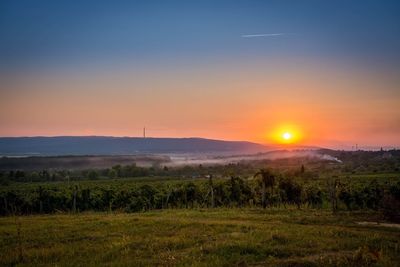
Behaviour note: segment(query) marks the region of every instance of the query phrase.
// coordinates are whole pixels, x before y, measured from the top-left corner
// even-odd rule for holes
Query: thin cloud
[[[285,33],[267,33],[263,34],[251,34],[241,35],[242,38],[247,38],[264,37],[270,37],[279,36],[288,35]]]

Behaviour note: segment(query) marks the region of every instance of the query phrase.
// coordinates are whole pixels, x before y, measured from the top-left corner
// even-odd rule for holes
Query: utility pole
[[[146,128],[144,126],[143,131],[143,138],[146,138]]]

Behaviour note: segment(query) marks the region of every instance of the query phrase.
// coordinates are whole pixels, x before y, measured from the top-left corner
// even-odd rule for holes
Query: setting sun
[[[298,141],[298,134],[294,134],[293,130],[283,130],[285,131],[280,131],[279,139],[279,143],[286,144],[290,144],[299,142]]]
[[[268,139],[273,142],[279,144],[298,144],[302,142],[303,140],[303,134],[298,125],[290,124],[291,123],[287,124],[283,124],[277,127],[268,134]]]
[[[288,132],[284,132],[286,133],[283,133],[282,138],[286,140],[290,140],[292,136],[292,134]]]

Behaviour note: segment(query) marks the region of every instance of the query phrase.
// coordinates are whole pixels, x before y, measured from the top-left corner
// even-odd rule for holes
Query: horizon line
[[[263,143],[254,141],[242,140],[238,140],[224,139],[201,137],[197,136],[185,137],[154,137],[132,136],[124,136],[102,135],[35,135],[31,136],[0,136],[0,139],[7,138],[49,138],[72,137],[94,137],[117,138],[125,138],[148,139],[201,139],[217,141],[236,142],[244,142],[256,144],[264,146],[287,147],[287,148],[294,147],[312,147],[320,149],[328,149],[350,151],[358,151],[356,150],[348,149],[344,149],[343,146],[333,146],[329,145],[325,146],[313,145],[291,144],[283,144]],[[398,145],[369,145],[361,146],[357,146],[364,149],[358,149],[360,150],[369,151],[378,150],[381,148],[388,150],[396,150],[400,149]],[[346,145],[347,146],[351,147],[351,145]]]

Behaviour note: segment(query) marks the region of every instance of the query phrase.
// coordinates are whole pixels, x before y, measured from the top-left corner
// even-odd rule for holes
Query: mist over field
[[[93,168],[97,169],[102,168],[108,168],[118,164],[123,165],[134,164],[141,167],[163,166],[174,167],[205,165],[221,165],[250,162],[254,161],[288,159],[295,158],[337,162],[343,162],[337,158],[323,152],[315,150],[303,151],[282,151],[280,150],[254,154],[230,155],[226,153],[185,153],[147,154],[125,155],[100,155],[96,156],[92,155],[84,156],[58,156],[54,157],[44,156],[22,156],[4,157],[0,158],[0,170],[9,170],[16,169],[25,170],[58,169],[86,169]]]
[[[164,165],[169,166],[199,165],[200,164],[205,165],[222,164],[220,165],[235,163],[250,161],[261,160],[276,160],[281,159],[300,158],[320,160],[327,161],[331,161],[341,163],[342,161],[332,156],[319,151],[309,150],[311,151],[273,151],[262,153],[246,155],[219,156],[217,155],[173,155],[169,156],[169,160]]]

